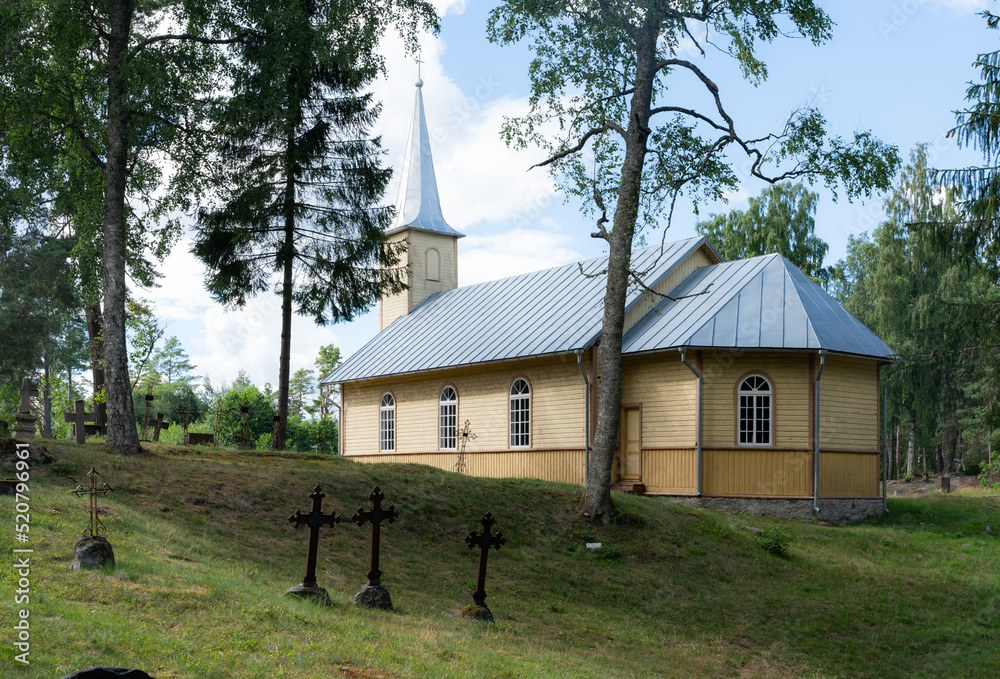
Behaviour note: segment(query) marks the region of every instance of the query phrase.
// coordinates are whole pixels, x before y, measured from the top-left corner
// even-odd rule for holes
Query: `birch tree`
[[[502,132],[510,145],[520,148],[539,145],[547,154],[537,165],[548,168],[567,193],[585,201],[583,210],[597,218],[592,237],[606,240],[609,254],[599,357],[601,376],[596,434],[582,513],[594,521],[609,521],[613,508],[610,493],[612,463],[618,435],[622,384],[621,351],[626,293],[643,275],[631,266],[632,249],[641,226],[667,225],[681,195],[695,202],[720,198],[740,181],[733,163],[740,162],[748,175],[771,183],[804,177],[822,181],[835,192],[841,185],[850,197],[888,186],[898,164],[896,149],[861,131],[848,140],[828,136],[822,113],[808,105],[792,112],[782,129],[747,134],[737,122],[738,112],[708,72],[709,60],[686,56],[686,46],[703,56],[706,49],[720,49],[730,57],[722,68],[735,69],[754,85],[768,78],[768,67],[757,55],[758,47],[779,37],[798,36],[818,45],[831,38],[833,21],[811,0],[694,1],[690,0],[507,0],[491,12],[487,34],[492,42],[507,44],[529,39],[534,56],[529,69],[531,89],[529,114],[506,122]],[[679,84],[693,85],[697,92],[682,100]]]

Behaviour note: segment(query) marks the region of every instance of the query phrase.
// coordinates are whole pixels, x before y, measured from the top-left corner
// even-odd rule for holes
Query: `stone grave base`
[[[460,617],[483,622],[495,622],[494,618],[490,610],[485,606],[480,606],[474,603],[462,609]]]
[[[356,595],[354,599],[354,604],[367,608],[376,608],[390,611],[393,607],[390,594],[385,588],[380,585],[370,585],[366,584],[362,588]]]
[[[110,667],[102,667],[94,666],[66,676],[61,679],[154,679],[149,675],[141,670]]]
[[[84,536],[79,538],[74,546],[74,556],[70,567],[71,571],[78,571],[82,569],[90,569],[101,568],[107,565],[115,567],[115,560],[112,546],[104,536]]]
[[[286,596],[293,596],[304,599],[313,601],[323,606],[331,606],[333,605],[326,589],[321,587],[308,587],[300,584],[290,588],[286,591]]]

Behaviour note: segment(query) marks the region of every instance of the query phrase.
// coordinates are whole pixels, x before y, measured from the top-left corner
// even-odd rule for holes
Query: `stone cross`
[[[324,525],[334,526],[344,520],[334,512],[323,514],[321,508],[322,500],[326,495],[321,492],[321,488],[318,484],[310,496],[312,502],[309,514],[303,514],[298,510],[288,518],[297,528],[304,525],[308,526],[310,530],[307,553],[307,564],[305,574],[301,586],[307,588],[318,588],[316,577],[316,568],[319,533],[320,527]]]
[[[372,528],[371,539],[371,551],[370,570],[368,574],[368,585],[374,587],[381,587],[379,563],[380,527],[382,520],[392,524],[398,516],[394,505],[382,510],[381,503],[385,497],[379,487],[375,487],[370,495],[371,511],[365,511],[362,507],[352,516],[351,521],[360,527],[367,523],[371,523]]]
[[[89,489],[84,489],[83,485],[79,485],[71,492],[79,497],[85,495],[89,495],[90,499],[90,522],[88,528],[83,531],[83,535],[88,535],[96,537],[107,531],[106,528],[100,520],[98,514],[97,495],[107,495],[114,489],[105,482],[102,486],[98,487],[97,483],[97,479],[99,475],[93,467],[87,475],[90,480],[90,485]]]
[[[157,412],[157,417],[153,424],[154,425],[152,439],[153,442],[158,442],[159,438],[160,432],[164,430],[168,430],[170,426],[170,422],[164,422],[164,414],[161,412]]]
[[[77,444],[84,444],[86,439],[86,423],[95,421],[95,415],[85,413],[84,408],[85,401],[81,400],[75,400],[74,403],[75,408],[74,412],[64,413],[64,422],[74,424],[75,439]]]
[[[492,535],[492,528],[495,524],[495,520],[491,513],[487,512],[481,519],[482,531],[478,534],[471,532],[464,538],[469,549],[479,545],[480,551],[477,578],[477,586],[473,594],[473,598],[476,605],[485,608],[485,584],[488,555],[490,547],[498,549],[505,544],[506,540],[500,531]]]

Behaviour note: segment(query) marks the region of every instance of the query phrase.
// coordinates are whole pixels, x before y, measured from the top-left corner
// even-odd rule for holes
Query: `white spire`
[[[401,178],[396,206],[396,217],[386,233],[390,234],[409,228],[458,237],[465,236],[447,224],[442,213],[433,165],[429,137],[424,112],[421,89],[423,82],[418,75],[413,119],[401,172]]]

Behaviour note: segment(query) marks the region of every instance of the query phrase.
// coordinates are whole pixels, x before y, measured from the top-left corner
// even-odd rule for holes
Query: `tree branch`
[[[594,128],[585,133],[578,143],[572,147],[559,152],[545,160],[530,167],[529,170],[538,167],[543,167],[563,158],[578,152],[583,149],[587,141],[592,137],[610,130],[616,131],[624,138],[626,133],[620,126],[614,123],[607,123],[600,127]]]

